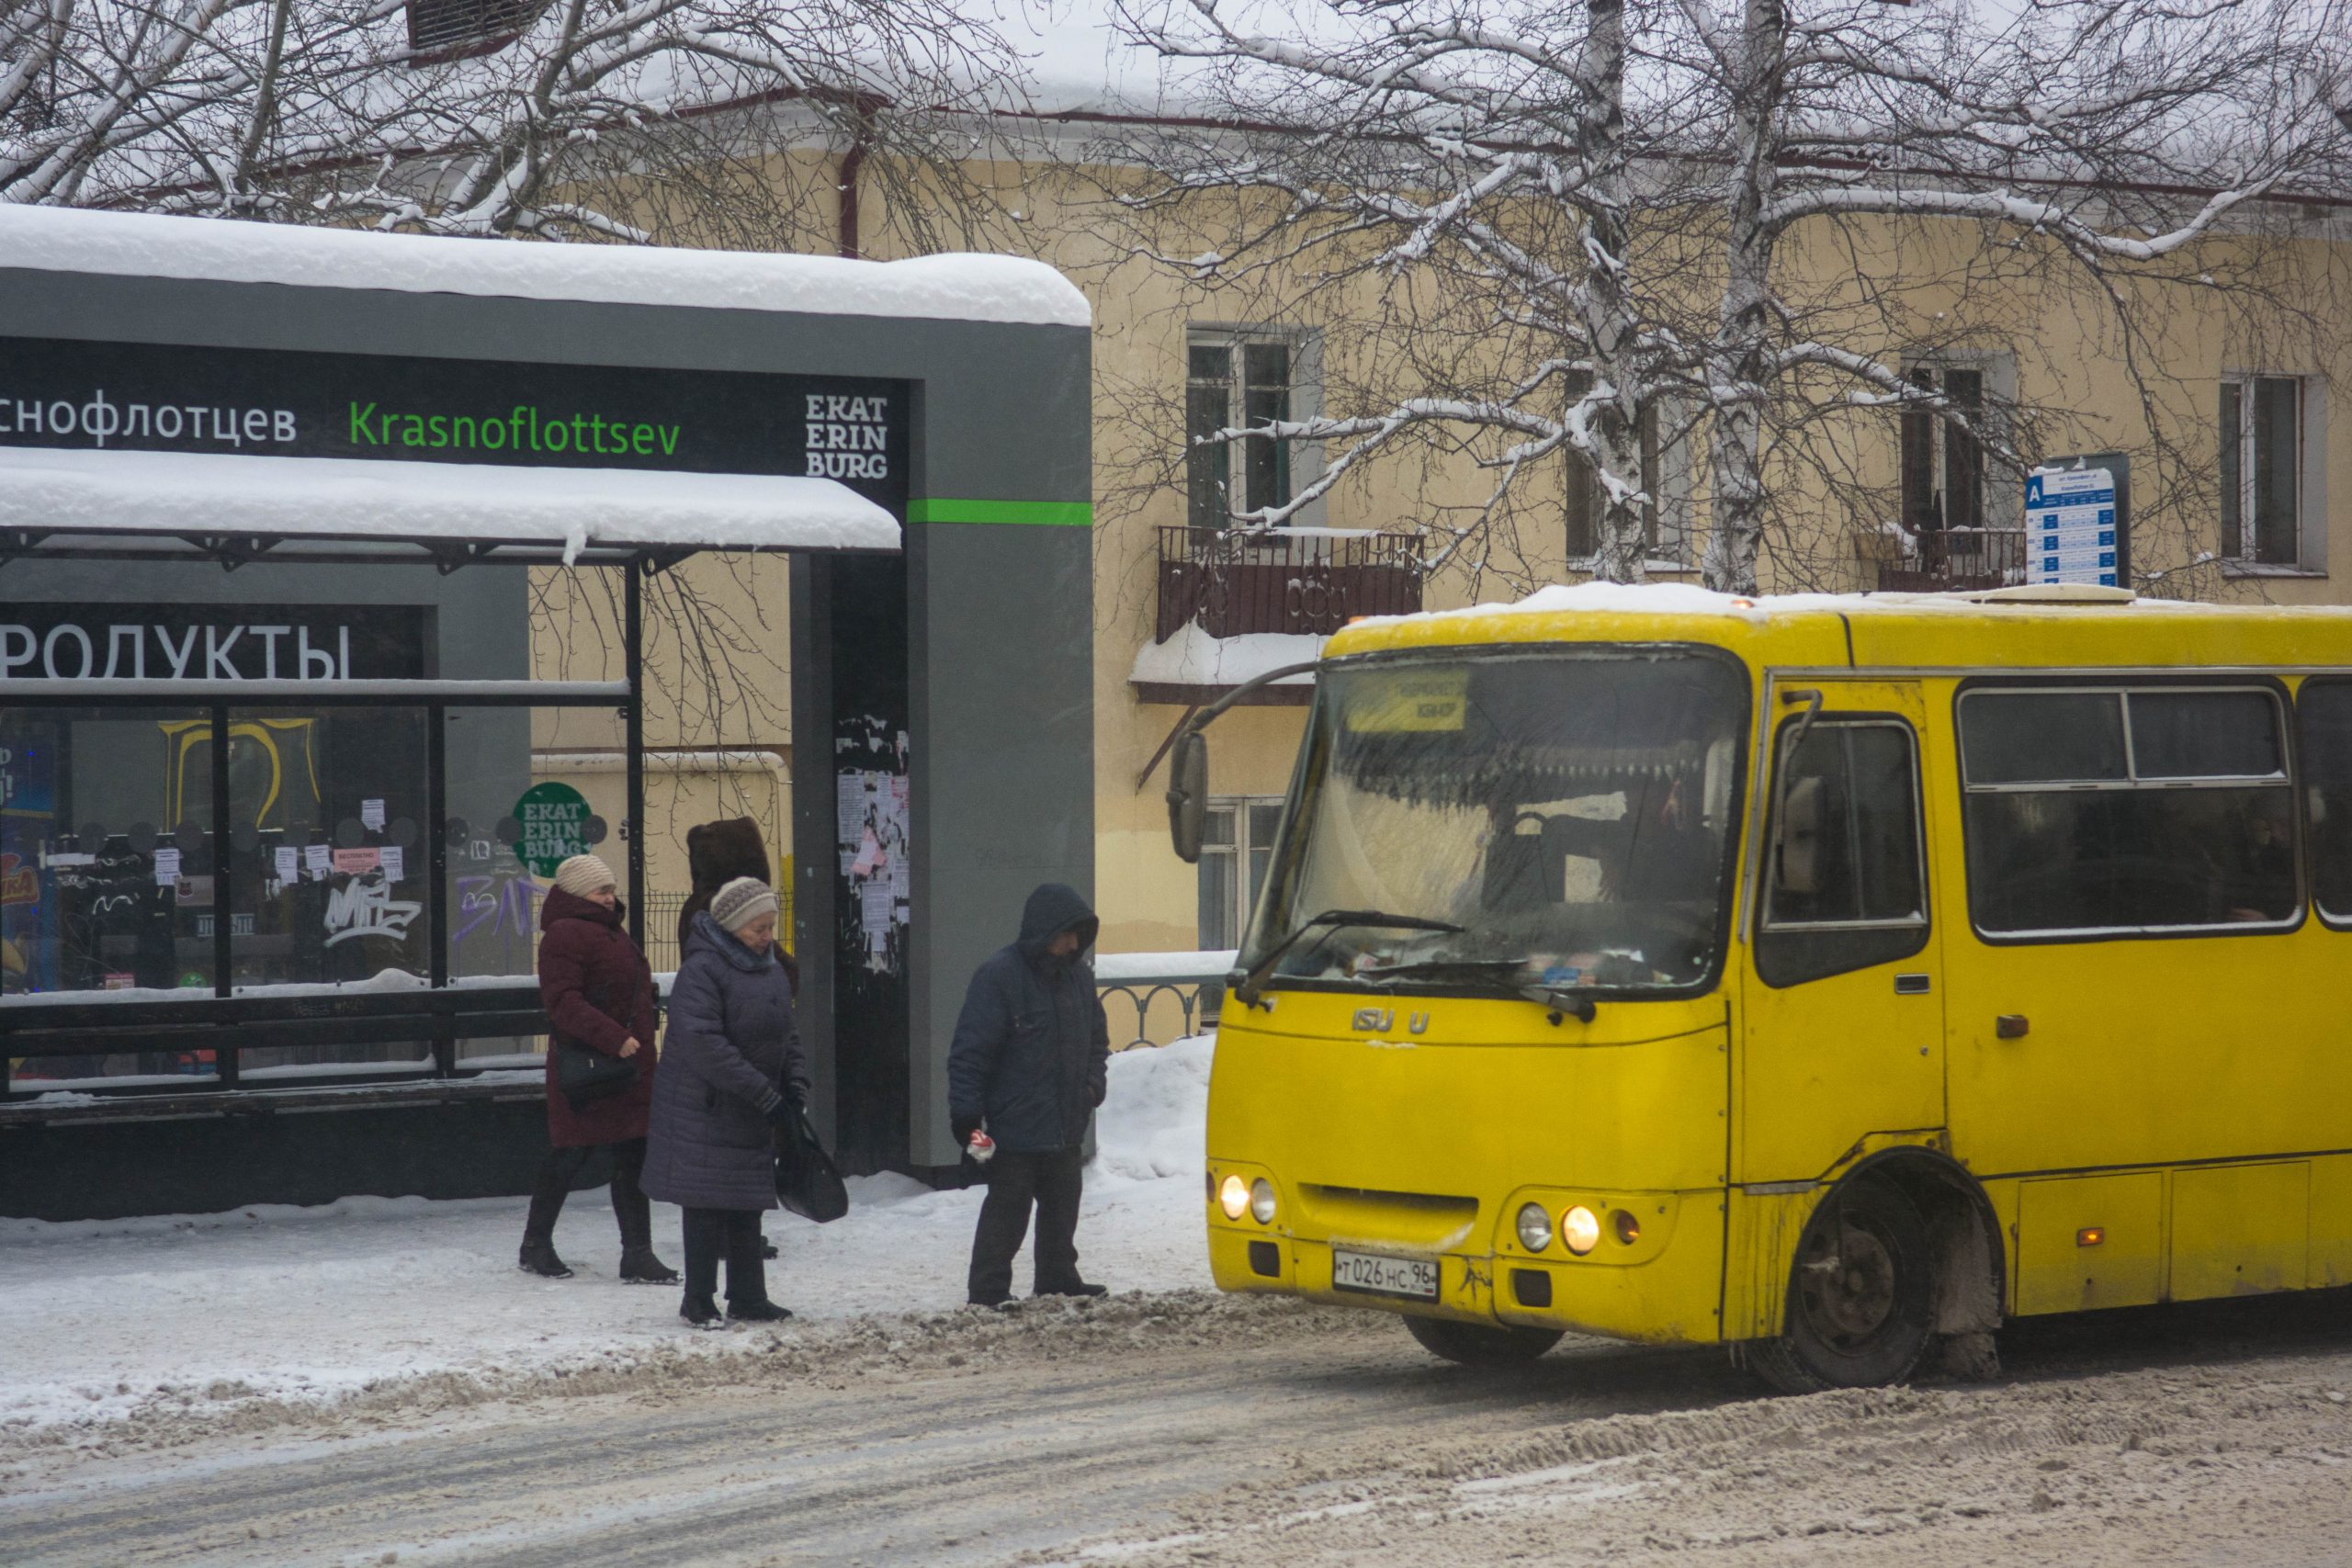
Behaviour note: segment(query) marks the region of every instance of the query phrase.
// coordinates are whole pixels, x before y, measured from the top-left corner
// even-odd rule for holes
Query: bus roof
[[[2112,589],[2008,589],[1979,593],[1730,596],[1690,586],[1590,584],[1543,589],[1518,603],[1355,621],[1331,637],[1326,657],[1404,649],[1557,642],[1683,642],[1725,647],[1755,665],[1783,668],[2007,669],[2352,667],[2352,607],[2226,605],[2133,598]]]

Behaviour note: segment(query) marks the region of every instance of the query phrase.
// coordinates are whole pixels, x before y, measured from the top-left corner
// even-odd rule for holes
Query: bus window
[[[2268,688],[2065,691],[1973,690],[1963,694],[1959,708],[1972,919],[1986,935],[2033,937],[2120,935],[2170,930],[2291,925],[2300,914],[2291,790],[2287,777],[2279,703]]]
[[[2301,743],[2300,751],[2310,830],[2309,852],[2313,898],[2324,916],[2336,921],[2352,921],[2352,681],[2314,680],[2304,682],[2298,699]]]
[[[1907,957],[1923,948],[1928,932],[1915,745],[1906,725],[1878,721],[1816,723],[1786,764],[1789,773],[1777,858],[1770,872],[1756,958],[1758,974],[1770,986],[1783,987]]]

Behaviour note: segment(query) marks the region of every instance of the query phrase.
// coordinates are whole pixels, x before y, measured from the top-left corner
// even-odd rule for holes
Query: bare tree
[[[985,0],[978,15],[954,0],[0,0],[0,199],[192,211],[466,235],[832,245],[841,160],[884,188],[913,249],[968,241],[986,206],[957,197],[974,117],[1006,103],[1018,62],[1001,41]]]
[[[1119,197],[1141,223],[1139,245],[1206,291],[1275,288],[1356,338],[1317,417],[1220,430],[1208,439],[1286,438],[1330,443],[1336,453],[1317,482],[1240,522],[1283,523],[1377,456],[1452,446],[1494,475],[1477,514],[1452,525],[1454,558],[1501,559],[1478,538],[1525,510],[1532,475],[1556,507],[1555,452],[1580,457],[1602,490],[1593,573],[1618,581],[1640,576],[1648,491],[1637,449],[1643,421],[1707,442],[1711,515],[1704,566],[1711,585],[1752,592],[1767,539],[1796,542],[1775,502],[1856,492],[1855,423],[1925,415],[1962,434],[1996,465],[2029,466],[2048,430],[2084,428],[2083,410],[2033,389],[1959,397],[1905,374],[1902,353],[1959,347],[2029,309],[2084,312],[2122,359],[2156,442],[2173,412],[2165,322],[2189,295],[2303,310],[2240,243],[2287,195],[2346,189],[2342,0],[2033,0],[2015,12],[1948,0],[1903,8],[1868,0],[1590,0],[1577,12],[1512,0],[1344,0],[1237,21],[1236,0],[1123,0],[1128,33],[1176,63],[1207,122],[1129,137],[1105,152],[1149,175]],[[1790,579],[1817,575],[1792,551]]]

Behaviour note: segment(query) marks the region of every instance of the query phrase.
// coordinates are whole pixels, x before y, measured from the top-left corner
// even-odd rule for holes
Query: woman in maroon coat
[[[610,868],[595,855],[579,855],[563,862],[542,908],[538,974],[542,1001],[557,1038],[637,1062],[637,1078],[617,1094],[574,1108],[557,1084],[552,1040],[548,1060],[546,1094],[551,1149],[537,1176],[520,1253],[520,1268],[548,1278],[568,1278],[572,1273],[552,1247],[552,1232],[566,1195],[595,1146],[610,1145],[613,1156],[611,1199],[622,1239],[620,1278],[632,1282],[670,1283],[679,1279],[651,1250],[649,1201],[639,1187],[656,1066],[654,990],[649,964],[622,926],[624,911]]]

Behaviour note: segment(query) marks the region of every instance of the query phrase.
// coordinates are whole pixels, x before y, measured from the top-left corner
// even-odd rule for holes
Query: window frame
[[[1202,859],[1216,856],[1231,861],[1230,903],[1225,913],[1234,941],[1230,945],[1236,951],[1244,945],[1260,900],[1250,886],[1250,856],[1261,851],[1267,857],[1267,876],[1272,877],[1273,851],[1281,837],[1281,809],[1287,797],[1274,795],[1211,795],[1207,803],[1208,812],[1231,811],[1234,824],[1233,839],[1229,844],[1202,844]],[[1250,836],[1250,821],[1254,807],[1273,807],[1276,821],[1262,845]],[[1196,942],[1203,923],[1196,876],[1195,883]],[[1203,951],[1223,951],[1204,946]]]
[[[1818,715],[1808,725],[1802,715],[1784,717],[1773,735],[1774,767],[1763,788],[1768,791],[1761,818],[1757,916],[1751,960],[1759,980],[1777,990],[1905,961],[1925,951],[1933,933],[1933,895],[1925,807],[1926,784],[1923,751],[1917,728],[1902,715],[1878,711],[1840,711]],[[1795,732],[1803,725],[1805,740],[1826,729],[1892,728],[1906,739],[1912,785],[1911,823],[1919,908],[1914,916],[1900,919],[1829,921],[1775,920],[1771,906],[1781,870],[1770,852],[1777,829],[1781,779],[1794,757]],[[1906,946],[1894,942],[1869,944],[1851,941],[1876,933],[1904,933],[1917,937]],[[1840,951],[1840,938],[1852,944]]]
[[[2293,789],[2296,826],[2301,838],[2297,861],[2303,878],[2303,895],[2310,912],[2323,927],[2334,931],[2352,931],[2352,909],[2340,914],[2331,912],[2320,900],[2314,840],[2310,816],[2310,792],[2313,782],[2302,768],[2303,723],[2303,695],[2316,684],[2323,689],[2342,689],[2352,693],[2352,671],[2322,671],[2303,674],[2291,696],[2295,718],[2289,739],[2295,750],[2296,770]]]
[[[1282,346],[1288,354],[1288,378],[1282,389],[1286,401],[1285,419],[1299,421],[1316,417],[1320,412],[1317,334],[1311,329],[1285,326],[1193,322],[1187,326],[1184,342],[1184,404],[1183,414],[1185,521],[1189,527],[1223,532],[1236,527],[1240,514],[1287,502],[1320,475],[1322,443],[1295,438],[1273,442],[1284,472],[1283,501],[1270,501],[1254,494],[1250,482],[1251,441],[1262,438],[1238,437],[1222,444],[1224,500],[1214,523],[1196,520],[1198,465],[1217,448],[1193,446],[1193,407],[1194,393],[1215,389],[1222,393],[1224,410],[1219,428],[1238,429],[1249,423],[1247,407],[1252,386],[1247,375],[1248,349],[1261,345]],[[1202,348],[1217,348],[1226,354],[1226,373],[1221,378],[1194,376],[1192,355]],[[1321,520],[1324,502],[1318,497],[1276,527],[1316,526]]]
[[[2234,390],[2237,408],[2234,431],[2224,430],[2221,409],[2216,406],[2218,517],[2223,531],[2222,557],[2233,569],[2256,571],[2312,570],[2307,500],[2311,489],[2303,473],[2308,456],[2305,426],[2311,401],[2310,378],[2252,370],[2224,371],[2218,379],[2217,403]],[[2262,463],[2254,455],[2263,433],[2256,412],[2259,388],[2267,381],[2292,388],[2293,406],[2288,426],[2294,446],[2285,468],[2293,490],[2286,504],[2294,544],[2290,558],[2266,561],[2258,553],[2259,521],[2256,505]],[[2233,500],[2237,510],[2236,538],[2228,537],[2227,510]],[[2237,473],[2234,486],[2223,482],[2223,466],[2233,458]]]
[[[1991,481],[1994,473],[1984,434],[1962,434],[1941,412],[1905,405],[1898,416],[1896,513],[1905,529],[1915,534],[1929,531],[2002,532]],[[1994,356],[1970,358],[1924,355],[1904,358],[1899,374],[1904,382],[1951,399],[1949,378],[1955,372],[1976,378],[1974,400],[1962,406],[1977,431],[1989,433],[2006,367]],[[1973,520],[1954,521],[1952,501],[1955,469],[1973,468]],[[1913,442],[1924,439],[1928,494],[1916,506],[1910,490],[1914,470]]]
[[[2025,678],[2012,673],[1962,678],[1952,698],[1953,777],[1959,792],[1962,884],[1970,930],[1981,942],[1996,946],[2058,945],[2114,941],[2155,941],[2289,934],[2301,928],[2312,911],[2307,829],[2292,696],[2278,675],[2119,670]],[[1978,917],[1973,863],[1974,840],[1966,801],[1971,795],[2018,794],[2161,793],[2267,786],[2287,790],[2290,825],[2296,838],[2290,855],[2298,880],[2293,912],[2284,919],[2154,926],[2108,926],[2006,931],[1985,930]],[[1967,777],[1967,749],[1962,707],[1972,696],[2007,694],[2122,694],[2126,779],[1972,785]],[[2139,779],[2127,696],[2135,690],[2162,694],[2260,692],[2270,699],[2282,768],[2277,774]]]

